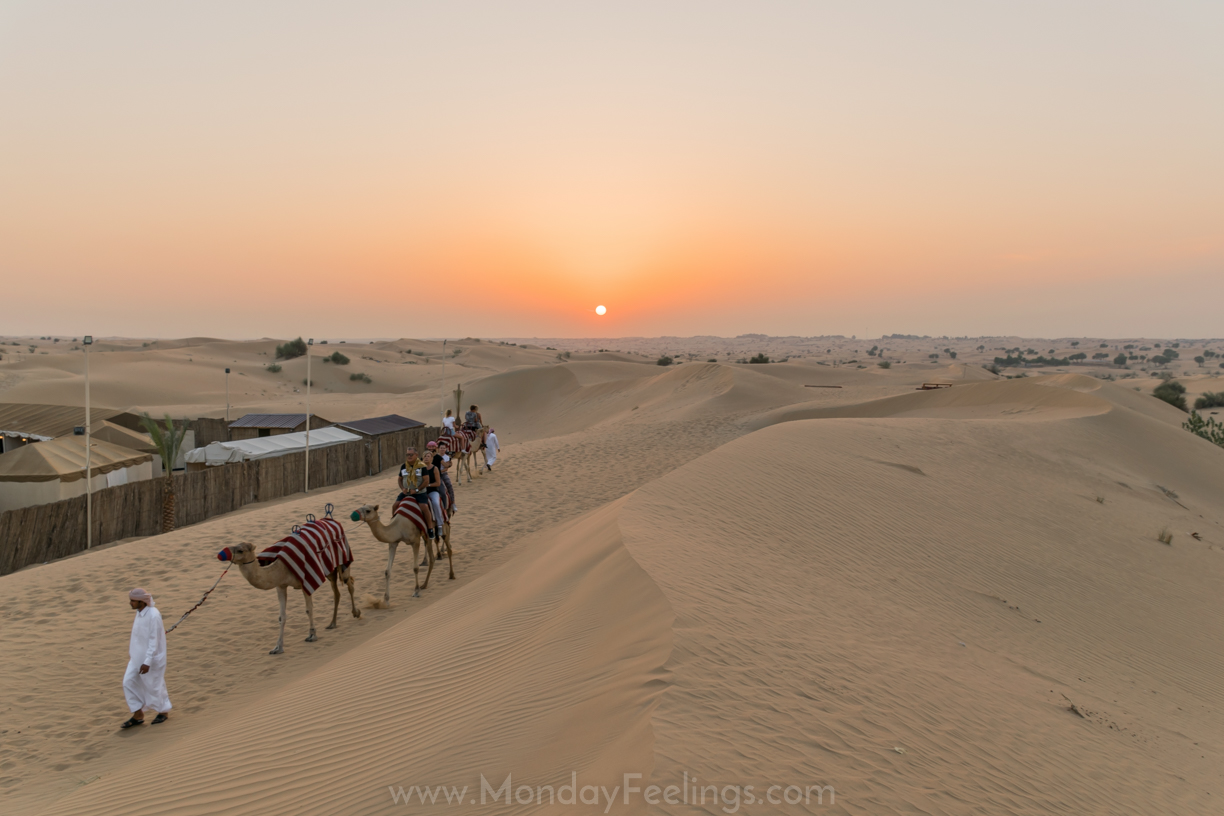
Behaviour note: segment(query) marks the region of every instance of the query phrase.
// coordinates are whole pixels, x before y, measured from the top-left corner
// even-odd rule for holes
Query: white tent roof
[[[215,442],[205,447],[192,449],[185,456],[187,462],[195,464],[219,465],[229,462],[264,459],[302,451],[306,449],[306,432],[293,433],[225,442]],[[360,440],[361,436],[335,427],[310,430],[310,448],[315,449]]]

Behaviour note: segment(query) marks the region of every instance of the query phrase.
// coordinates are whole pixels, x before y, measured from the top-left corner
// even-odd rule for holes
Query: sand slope
[[[722,785],[833,785],[838,805],[798,811],[845,813],[1216,813],[1224,796],[1224,672],[1221,580],[1224,576],[1224,510],[1217,492],[1196,486],[1224,483],[1224,452],[1167,424],[1104,400],[1089,416],[1050,422],[875,417],[880,403],[908,405],[903,397],[862,406],[870,417],[811,420],[775,425],[700,458],[634,495],[621,517],[627,547],[662,588],[676,615],[673,681],[655,714],[657,777],[673,781],[685,773]],[[999,404],[1048,403],[1047,386],[1018,381]],[[966,405],[954,391],[936,394],[955,415]],[[762,460],[777,465],[750,479],[745,463]],[[1173,547],[1155,541],[1163,526],[1174,532]],[[1069,391],[1056,402],[1078,403]]]

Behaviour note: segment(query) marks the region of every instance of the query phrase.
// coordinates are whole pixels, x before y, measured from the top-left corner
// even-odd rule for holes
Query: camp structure
[[[86,436],[72,435],[24,446],[0,456],[0,512],[23,507],[50,503],[82,495],[88,490],[85,478]],[[97,439],[91,439],[90,471],[92,487],[95,491],[152,477],[152,455]]]
[[[230,441],[258,438],[302,432],[306,431],[306,413],[295,414],[247,414],[228,425]],[[310,414],[310,427],[312,431],[335,424],[314,414]]]
[[[259,438],[234,440],[227,442],[214,442],[207,446],[187,451],[186,458],[188,470],[199,470],[205,467],[230,463],[271,458],[304,451],[306,447],[306,433],[303,431]],[[336,427],[324,427],[310,432],[309,446],[312,450],[359,440],[361,436]]]
[[[336,426],[361,435],[365,437],[374,437],[425,426],[422,422],[394,414],[384,416],[337,423]]]
[[[84,407],[15,403],[0,403],[0,452],[6,453],[30,443],[46,441],[73,434],[75,428],[85,426],[85,411]],[[94,406],[91,410],[91,422],[106,420],[114,425],[134,430],[141,427],[140,417],[133,413],[116,409]]]

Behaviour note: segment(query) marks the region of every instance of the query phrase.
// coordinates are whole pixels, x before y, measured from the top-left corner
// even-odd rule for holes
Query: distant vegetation
[[[1224,392],[1206,392],[1195,401],[1194,408],[1198,410],[1211,408],[1224,407]]]
[[[350,358],[344,355],[341,352],[337,351],[331,355],[323,357],[323,362],[325,363],[330,362],[339,365],[346,365],[350,363]]]
[[[266,367],[266,370],[271,373],[278,373],[282,370],[282,366],[276,363],[272,363]]]
[[[364,373],[354,373],[350,375],[350,381],[358,381],[363,382],[368,384],[372,383],[372,379]]]
[[[1186,400],[1184,395],[1186,390],[1185,386],[1176,380],[1167,380],[1156,387],[1153,392],[1153,396],[1166,402],[1183,411],[1188,411]]]
[[[891,361],[882,360],[877,363],[878,367],[885,369],[891,369]]]
[[[291,359],[303,356],[307,353],[307,345],[300,336],[298,339],[276,346],[276,359]]]
[[[663,355],[656,361],[658,366],[668,366],[673,364],[674,360],[671,356]]]
[[[759,353],[747,361],[750,364],[767,364],[771,362],[769,357],[763,353]]]

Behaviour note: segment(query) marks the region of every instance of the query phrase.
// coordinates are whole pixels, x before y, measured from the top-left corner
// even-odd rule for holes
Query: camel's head
[[[217,558],[222,561],[228,561],[238,565],[249,563],[256,559],[256,555],[254,545],[249,543],[240,543],[231,547],[226,547],[217,554]]]
[[[379,505],[366,505],[359,508],[351,513],[350,518],[354,521],[363,521],[368,522],[374,520],[378,520],[378,513]]]

